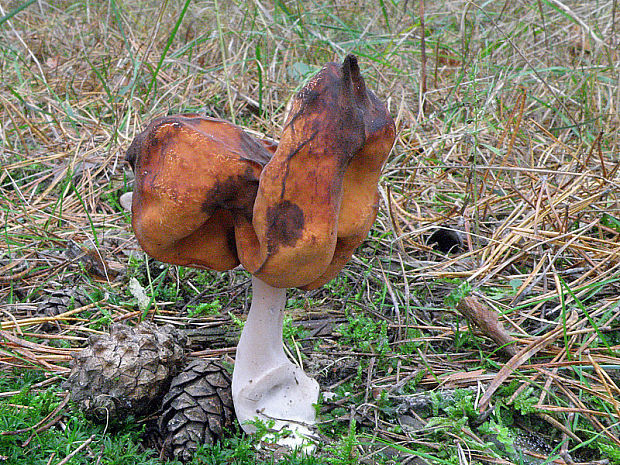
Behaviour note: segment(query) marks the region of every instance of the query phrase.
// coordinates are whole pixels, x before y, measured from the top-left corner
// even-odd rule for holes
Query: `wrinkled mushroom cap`
[[[271,156],[268,143],[262,144],[235,125],[221,120],[191,115],[156,118],[132,143],[125,156],[135,171],[134,191],[132,203],[132,225],[139,243],[148,254],[162,262],[218,270],[231,269],[239,264],[235,243],[234,216],[251,217],[261,169]]]
[[[394,144],[396,132],[394,123],[385,106],[375,95],[372,91],[365,89],[366,95],[365,99],[368,103],[368,109],[364,114],[365,141],[361,149],[352,156],[343,178],[343,192],[338,220],[337,242],[332,260],[324,273],[312,282],[305,285],[303,289],[314,289],[321,286],[335,277],[350,259],[354,251],[366,238],[376,218],[379,207],[379,196],[377,188],[382,169]]]
[[[328,63],[294,98],[279,144],[255,139],[233,124],[224,121],[192,115],[158,118],[131,143],[126,156],[136,174],[132,208],[134,231],[140,244],[149,255],[168,263],[220,270],[230,269],[241,263],[250,272],[273,287],[317,288],[333,278],[350,258],[354,250],[366,237],[376,217],[378,206],[377,181],[395,138],[394,123],[385,106],[366,86],[355,57],[349,54],[342,64]]]
[[[394,123],[385,107],[373,93],[367,90],[355,57],[350,55],[341,64],[329,63],[295,96],[277,151],[262,171],[253,214],[252,227],[256,234],[256,241],[243,243],[250,236],[245,232],[237,234],[239,255],[245,268],[274,287],[300,287],[306,289],[319,287],[337,274],[367,234],[375,218],[378,206],[377,184],[381,169],[393,145],[395,134]]]

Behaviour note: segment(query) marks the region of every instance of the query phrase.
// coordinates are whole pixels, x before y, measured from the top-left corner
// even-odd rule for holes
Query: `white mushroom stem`
[[[302,369],[291,362],[284,353],[282,335],[286,290],[273,287],[253,276],[252,281],[253,296],[249,313],[243,329],[237,349],[232,384],[232,395],[238,420],[245,432],[252,433],[257,430],[249,421],[257,419],[267,422],[274,420],[274,430],[288,429],[296,433],[288,444],[294,447],[304,445],[303,436],[307,436],[311,433],[308,427],[317,421],[314,406],[318,399],[319,387],[317,382],[306,375]]]

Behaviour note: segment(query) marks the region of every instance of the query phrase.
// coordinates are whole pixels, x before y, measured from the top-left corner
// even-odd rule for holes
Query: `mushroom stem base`
[[[283,350],[282,331],[286,293],[285,289],[274,288],[253,276],[253,295],[251,307],[238,345],[232,384],[232,393],[237,417],[244,431],[248,433],[256,432],[256,428],[251,422],[256,419],[265,421],[269,426],[273,420],[273,429],[277,431],[289,430],[296,434],[277,442],[294,447],[302,446],[311,433],[309,426],[315,423],[316,417],[314,406],[318,399],[319,387],[317,382],[305,374],[303,370],[288,360]]]
[[[282,436],[278,443],[289,446],[293,448],[301,446],[311,438],[312,434],[310,427],[316,422],[316,416],[313,404],[318,401],[319,387],[315,380],[309,377],[298,367],[291,364],[277,367],[254,380],[256,386],[248,385],[241,388],[233,398],[237,416],[245,433],[252,433],[256,432],[256,427],[247,421],[261,420],[273,430],[278,432],[288,430],[294,434],[288,436]]]

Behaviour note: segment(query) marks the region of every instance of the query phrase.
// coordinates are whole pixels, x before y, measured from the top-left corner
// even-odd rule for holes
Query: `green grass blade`
[[[165,46],[161,54],[156,68],[153,73],[152,78],[149,84],[147,91],[147,99],[149,97],[157,79],[157,77],[165,59],[170,48],[178,32],[180,26],[187,12],[189,6],[192,0],[186,0],[184,5],[180,12],[179,16],[169,36]],[[166,0],[163,9],[167,6],[168,0]]]
[[[28,1],[10,11],[10,12],[6,14],[0,18],[0,26],[17,14],[22,11],[24,10],[35,2],[37,0],[28,0]]]

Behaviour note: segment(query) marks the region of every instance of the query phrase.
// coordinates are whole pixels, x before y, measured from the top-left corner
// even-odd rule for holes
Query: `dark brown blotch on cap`
[[[268,208],[266,217],[269,226],[267,234],[268,240],[268,247],[270,252],[276,249],[279,245],[294,246],[302,236],[304,225],[304,214],[302,210],[298,205],[287,200],[278,203]]]
[[[175,121],[175,119],[171,117],[160,117],[152,121],[145,130],[136,136],[127,151],[124,159],[129,163],[134,172],[141,161],[140,159],[141,155],[149,156],[149,151],[154,149],[158,146],[162,144],[162,139],[158,138],[157,136],[161,126]],[[179,125],[172,125],[177,129],[181,126]]]
[[[127,150],[125,155],[125,159],[130,165],[134,173],[136,169],[136,164],[138,156],[141,150],[141,138],[139,134],[133,141]]]
[[[236,241],[234,228],[228,228],[226,231],[226,242],[229,253],[234,257],[237,262],[239,261],[239,257],[238,257]]]
[[[258,188],[258,180],[249,168],[244,175],[234,175],[222,181],[218,181],[213,184],[212,188],[208,190],[202,205],[202,211],[209,215],[220,209],[231,211],[242,215],[248,219],[251,219],[254,202]]]

